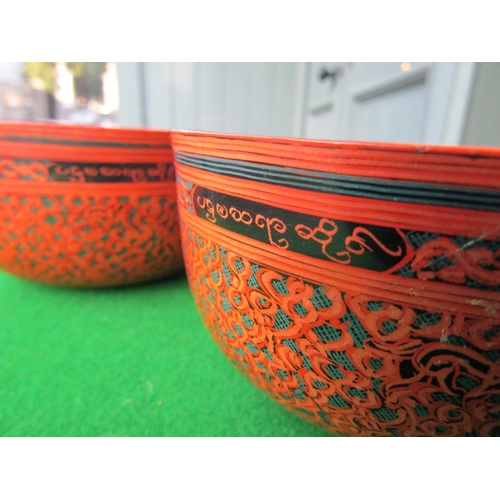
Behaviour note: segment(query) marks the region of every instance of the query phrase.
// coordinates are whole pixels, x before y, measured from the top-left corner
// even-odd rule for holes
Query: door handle
[[[322,81],[327,80],[325,79],[330,79],[332,82],[335,81],[342,72],[342,68],[341,67],[337,67],[332,69],[328,69],[323,67],[320,71],[319,76],[319,80]]]

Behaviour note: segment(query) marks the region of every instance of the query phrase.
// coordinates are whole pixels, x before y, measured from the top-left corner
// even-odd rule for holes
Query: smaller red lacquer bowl
[[[178,224],[173,158],[169,132],[144,129],[106,128],[47,123],[5,123],[0,123],[0,269],[22,277],[49,284],[84,287],[101,287],[136,283],[162,278],[183,268]]]

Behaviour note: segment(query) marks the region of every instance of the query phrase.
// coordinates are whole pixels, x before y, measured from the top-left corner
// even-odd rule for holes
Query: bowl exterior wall
[[[358,436],[500,436],[500,258],[499,218],[500,159],[491,152],[474,158],[437,148],[426,155],[420,148],[369,149],[359,145],[337,147],[324,143],[179,133],[173,134],[183,249],[188,277],[198,308],[215,341],[241,372],[281,404],[336,434]]]
[[[0,124],[0,268],[22,277],[45,283],[66,286],[95,287],[122,285],[154,280],[180,270],[183,266],[177,212],[174,167],[169,133],[150,132],[145,130],[113,130],[55,125],[43,127],[32,124]]]

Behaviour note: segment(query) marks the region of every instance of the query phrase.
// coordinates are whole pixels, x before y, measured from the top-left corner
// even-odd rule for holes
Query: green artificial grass
[[[0,272],[0,436],[323,436],[329,435],[320,428],[307,422],[273,401],[238,372],[220,351],[204,326],[195,306],[185,276],[181,274],[160,282],[130,287],[86,290],[51,287],[30,282]]]

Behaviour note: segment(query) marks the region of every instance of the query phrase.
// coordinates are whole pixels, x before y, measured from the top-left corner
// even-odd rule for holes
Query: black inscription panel
[[[196,187],[193,194],[194,207],[198,216],[226,229],[264,243],[327,261],[378,271],[396,270],[407,262],[408,248],[402,233],[396,229],[308,215],[274,207],[223,194],[201,187]]]
[[[55,181],[99,182],[152,182],[175,181],[174,164],[111,164],[59,162],[55,164],[48,165],[49,179]]]

